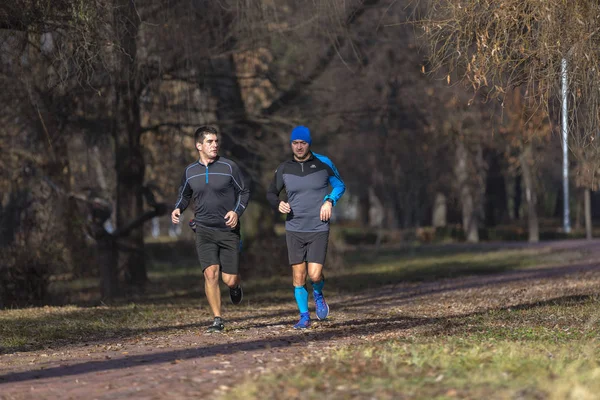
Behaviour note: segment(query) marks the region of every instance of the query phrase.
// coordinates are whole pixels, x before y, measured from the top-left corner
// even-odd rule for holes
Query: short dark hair
[[[200,126],[195,132],[195,142],[198,143],[203,143],[205,137],[209,134],[219,135],[217,129],[212,126],[206,125],[202,126]]]

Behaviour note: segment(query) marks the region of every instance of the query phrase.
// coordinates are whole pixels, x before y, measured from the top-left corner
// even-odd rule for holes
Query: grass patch
[[[83,343],[157,333],[166,333],[170,331],[194,327],[201,323],[206,325],[206,313],[193,307],[185,307],[170,305],[150,305],[128,304],[130,305],[93,307],[85,308],[76,306],[35,308],[8,310],[0,311],[0,353],[35,350],[65,346],[77,343]]]
[[[335,283],[334,288],[342,292],[352,292],[394,284],[401,282],[418,282],[433,281],[446,278],[457,278],[462,276],[487,275],[531,267],[545,267],[550,268],[567,263],[575,263],[587,255],[580,251],[572,251],[556,252],[547,248],[517,249],[501,250],[496,247],[488,247],[471,249],[463,247],[447,246],[416,246],[405,249],[383,251],[374,256],[366,252],[348,253],[347,258],[347,268],[334,274]]]
[[[247,381],[224,395],[227,400],[242,397],[252,399],[267,398],[282,399],[286,398],[331,399],[364,398],[390,399],[507,398],[540,399],[595,399],[600,389],[600,350],[598,333],[600,314],[600,302],[597,297],[582,296],[534,304],[515,309],[497,310],[458,318],[437,320],[438,329],[431,334],[386,340],[361,346],[344,347],[317,361]]]

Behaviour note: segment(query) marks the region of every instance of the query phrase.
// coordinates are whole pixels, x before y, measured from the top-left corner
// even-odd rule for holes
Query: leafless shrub
[[[51,276],[59,273],[64,265],[63,250],[54,242],[50,240],[39,245],[25,244],[15,244],[1,249],[3,263],[0,267],[0,308],[48,304],[49,299],[48,287],[50,283]]]

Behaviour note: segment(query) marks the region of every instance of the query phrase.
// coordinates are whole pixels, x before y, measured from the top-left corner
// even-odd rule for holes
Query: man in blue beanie
[[[333,207],[345,192],[345,186],[333,162],[327,157],[314,153],[310,149],[312,141],[309,128],[302,126],[297,126],[292,130],[290,140],[293,158],[279,165],[267,193],[267,198],[272,207],[287,215],[286,222],[286,238],[289,262],[292,267],[295,298],[300,312],[300,321],[294,325],[294,329],[307,329],[311,321],[308,306],[309,294],[306,287],[307,275],[311,280],[317,318],[321,320],[328,317],[329,307],[323,295],[324,280],[323,269],[328,245],[329,225]],[[284,187],[288,197],[287,201],[281,201],[278,196]],[[329,192],[329,184],[333,188]]]

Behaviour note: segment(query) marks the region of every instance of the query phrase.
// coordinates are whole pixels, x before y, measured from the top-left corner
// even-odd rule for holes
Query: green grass
[[[404,398],[411,399],[485,398],[504,399],[514,398],[533,399],[593,399],[600,391],[600,348],[599,337],[600,301],[596,297],[583,296],[530,305],[515,309],[496,310],[469,316],[438,321],[439,329],[428,335],[406,337],[339,349],[323,359],[248,381],[224,395],[227,400],[242,397],[251,399],[266,398],[283,399],[287,398],[330,399],[365,398],[390,399]]]
[[[441,228],[425,227],[390,230],[386,229],[357,227],[349,225],[345,226],[336,225],[331,231],[347,243],[355,245],[374,245],[378,239],[383,243],[396,243],[400,241],[407,243],[453,243],[465,241],[465,235],[460,225],[450,225]],[[510,242],[526,242],[528,238],[527,221],[524,219],[518,223],[513,222],[507,225],[499,225],[492,227],[479,227],[479,239],[483,242],[495,242],[499,241]],[[555,219],[539,219],[539,236],[542,241],[586,238],[586,234],[583,228],[574,229],[568,234],[564,232],[561,223]],[[593,229],[593,236],[598,237],[600,229]]]
[[[341,348],[314,361],[244,382],[225,394],[225,398],[375,398],[379,399],[522,398],[587,399],[600,392],[600,351],[598,331],[600,327],[600,302],[596,296],[573,296],[468,314],[427,317],[427,326],[384,331],[386,339],[359,346]],[[196,329],[204,325],[210,316],[203,293],[203,279],[191,248],[181,250],[176,243],[149,243],[148,247],[150,284],[144,294],[116,302],[109,306],[83,302],[67,306],[0,310],[0,354],[90,343],[168,334]],[[502,249],[495,245],[473,246],[409,246],[393,250],[345,252],[343,266],[327,274],[330,293],[350,295],[397,285],[434,282],[443,279],[482,276],[534,268],[544,270],[574,264],[589,256],[577,250],[552,251],[545,247]],[[265,310],[292,304],[290,268],[283,266],[280,271],[267,277],[253,276],[245,282],[246,300],[253,303],[243,310]],[[61,291],[89,291],[96,283],[89,280],[69,283],[60,281]]]
[[[488,275],[535,266],[549,268],[567,263],[574,263],[582,259],[586,255],[579,251],[552,252],[548,249],[518,249],[500,250],[496,247],[474,248],[478,250],[463,247],[449,246],[415,246],[400,250],[389,250],[380,252],[375,258],[367,252],[348,253],[347,258],[347,267],[343,268],[334,275],[336,280],[335,288],[341,292],[354,292],[366,289],[396,284],[400,282],[418,282],[433,281],[446,278],[457,278],[462,276],[483,275]]]
[[[163,333],[193,327],[206,322],[206,313],[192,306],[185,307],[165,304],[159,305],[148,305],[131,304],[122,306],[79,307],[75,306],[51,307],[5,310],[0,313],[0,353],[37,350],[47,348],[55,348],[71,344],[84,343],[149,334]]]

